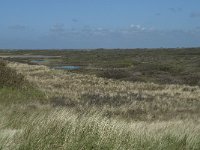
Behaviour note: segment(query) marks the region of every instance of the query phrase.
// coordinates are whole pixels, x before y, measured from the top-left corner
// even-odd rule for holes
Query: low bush
[[[183,80],[185,84],[192,85],[192,86],[196,85],[200,85],[200,74],[194,74],[190,73],[192,74],[184,75],[182,76],[182,80]]]
[[[159,72],[164,72],[172,74],[181,73],[179,72],[183,71],[183,68],[180,66],[169,64],[164,64],[152,63],[148,63],[146,64],[142,64],[137,66],[132,70],[136,71],[140,71],[143,72],[143,73],[148,75],[149,74],[157,74]]]
[[[25,84],[25,79],[23,75],[21,74],[19,74],[14,70],[8,67],[7,68],[6,62],[2,61],[0,61],[0,87],[23,87],[21,86]]]
[[[130,74],[127,70],[119,69],[109,69],[105,70],[99,73],[98,76],[100,77],[112,79],[121,79],[126,78],[130,76]]]

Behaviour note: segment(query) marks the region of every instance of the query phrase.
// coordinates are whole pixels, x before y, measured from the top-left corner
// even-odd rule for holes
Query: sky
[[[200,47],[200,0],[0,0],[0,48],[15,49],[75,49],[80,48],[84,49],[103,48],[158,48],[162,47],[166,48],[181,47]]]

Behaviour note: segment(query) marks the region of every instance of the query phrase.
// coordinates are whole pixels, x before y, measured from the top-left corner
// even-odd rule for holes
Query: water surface
[[[70,70],[77,70],[81,68],[80,66],[58,66],[53,68],[57,69]]]
[[[30,62],[35,63],[43,63],[48,61],[46,60],[33,60]]]

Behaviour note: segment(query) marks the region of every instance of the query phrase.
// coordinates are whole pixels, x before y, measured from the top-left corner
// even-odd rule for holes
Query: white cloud
[[[142,31],[146,30],[146,28],[141,26],[142,25],[137,25],[131,24],[130,27],[132,30],[137,31]]]

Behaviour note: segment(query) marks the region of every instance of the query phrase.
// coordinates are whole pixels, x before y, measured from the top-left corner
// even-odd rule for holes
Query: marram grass
[[[102,118],[100,114],[77,114],[71,110],[60,109],[50,110],[42,110],[38,109],[37,111],[27,115],[21,116],[24,112],[18,112],[15,117],[19,118],[18,123],[19,124],[18,128],[5,128],[1,129],[1,137],[0,141],[3,142],[2,148],[15,149],[70,149],[129,149],[166,149],[200,149],[200,125],[191,121],[180,121],[154,122],[150,123],[144,122],[129,122],[129,123],[119,120]],[[9,124],[10,127],[15,123],[7,117],[5,124]]]
[[[8,65],[12,68],[17,70],[17,72],[23,74],[27,80],[33,84],[37,85],[40,90],[44,92],[53,104],[53,105],[60,106],[73,107],[80,111],[92,108],[99,109],[104,112],[104,115],[110,117],[116,117],[125,118],[144,121],[151,120],[156,120],[185,119],[189,118],[198,119],[200,112],[200,89],[198,86],[176,85],[162,85],[151,83],[142,83],[138,82],[134,83],[122,81],[117,81],[101,78],[95,76],[87,75],[83,75],[67,72],[49,69],[48,67],[35,65],[31,65],[15,63],[11,63]]]

